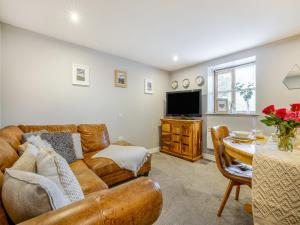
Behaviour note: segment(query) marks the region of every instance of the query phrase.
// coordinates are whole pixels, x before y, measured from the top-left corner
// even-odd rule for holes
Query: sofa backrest
[[[19,125],[19,127],[24,133],[35,132],[42,130],[46,130],[50,132],[67,132],[76,133],[77,131],[77,126],[73,124],[69,124],[67,125]]]

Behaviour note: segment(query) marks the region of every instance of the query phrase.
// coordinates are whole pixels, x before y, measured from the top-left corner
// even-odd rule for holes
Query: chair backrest
[[[211,129],[212,140],[213,142],[214,148],[214,152],[217,166],[220,171],[223,175],[227,177],[228,173],[227,171],[226,173],[225,167],[228,167],[232,162],[231,158],[225,152],[225,147],[223,143],[223,139],[228,136],[229,136],[229,129],[225,126],[216,126],[212,128]]]

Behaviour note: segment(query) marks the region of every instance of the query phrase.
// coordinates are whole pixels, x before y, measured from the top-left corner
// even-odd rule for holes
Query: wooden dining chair
[[[248,185],[251,189],[252,171],[252,166],[250,166],[235,160],[225,153],[225,147],[223,143],[223,139],[229,135],[229,129],[225,126],[218,126],[211,128],[211,132],[214,148],[214,152],[217,166],[223,176],[229,179],[229,183],[226,190],[220,207],[218,211],[217,216],[221,216],[222,212],[229,197],[233,187],[236,186],[235,200],[238,200],[239,196],[240,188],[241,185]]]

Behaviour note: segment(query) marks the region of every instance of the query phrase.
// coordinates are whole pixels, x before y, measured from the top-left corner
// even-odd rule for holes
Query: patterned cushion
[[[244,177],[247,178],[252,178],[252,166],[247,165],[239,162],[240,163],[229,165],[231,166],[225,167],[225,169],[226,171],[233,175],[238,176]]]
[[[37,170],[38,174],[45,176],[54,181],[63,192],[66,197],[72,202],[84,199],[83,193],[78,181],[69,166],[66,160],[54,151],[50,149],[40,149],[37,158]]]
[[[75,134],[63,132],[54,132],[50,133],[44,133],[40,135],[42,139],[48,142],[56,152],[66,159],[69,164],[73,162],[78,159],[83,159],[81,146],[80,141],[80,134]]]

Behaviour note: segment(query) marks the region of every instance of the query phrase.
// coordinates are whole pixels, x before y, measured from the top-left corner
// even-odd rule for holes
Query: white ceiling
[[[252,47],[277,40],[300,33],[300,0],[294,0],[166,0],[25,0],[0,0],[0,21],[40,33],[74,43],[120,56],[171,71],[214,58]],[[81,16],[78,24],[71,23],[69,17],[70,11],[76,11]],[[178,62],[172,62],[173,55],[178,55]]]

